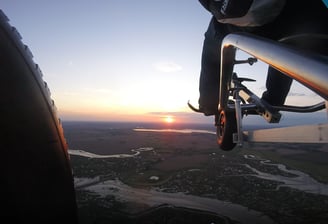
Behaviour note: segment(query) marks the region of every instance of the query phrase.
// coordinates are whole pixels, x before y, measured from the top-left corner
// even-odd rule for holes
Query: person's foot
[[[263,103],[264,104],[270,106],[268,107],[272,107],[276,106],[279,107],[284,105],[286,99],[286,95],[285,97],[284,94],[271,93],[268,91],[264,91],[262,95],[261,100]]]
[[[188,100],[188,104],[189,108],[195,112],[202,113],[206,116],[211,116],[219,114],[218,110],[218,106],[217,105],[209,106],[201,106],[200,104],[198,109],[196,108],[192,105],[191,105],[189,101]]]
[[[199,109],[205,116],[211,116],[219,114],[218,110],[218,106],[216,104],[216,107],[204,107],[200,106]]]

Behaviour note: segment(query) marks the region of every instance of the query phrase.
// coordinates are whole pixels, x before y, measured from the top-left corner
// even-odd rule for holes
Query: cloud
[[[177,63],[166,61],[161,61],[163,62],[158,62],[154,64],[153,65],[156,70],[167,73],[176,72],[182,70],[182,66],[178,65]]]

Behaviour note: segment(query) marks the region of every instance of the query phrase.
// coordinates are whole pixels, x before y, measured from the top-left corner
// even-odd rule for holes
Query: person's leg
[[[225,31],[224,25],[217,22],[214,17],[213,17],[205,34],[202,53],[201,64],[200,78],[199,83],[199,91],[200,95],[198,103],[199,103],[199,110],[207,116],[214,115],[218,113],[219,88],[220,68],[220,54],[221,44],[226,32]]]
[[[298,8],[295,12],[295,3],[292,1],[286,1],[285,8],[276,20],[266,25],[255,30],[254,34],[278,41],[287,37],[295,35],[311,33],[314,34],[327,34],[328,18],[328,10],[321,1],[302,2],[298,2]],[[262,94],[262,99],[273,105],[283,105],[290,89],[292,83],[292,79],[270,67],[268,71],[266,84],[267,90]],[[289,41],[282,41],[286,44],[291,45],[304,50],[309,50],[321,53],[327,52],[327,45],[322,45],[322,42],[310,40],[307,42],[301,39],[293,39]]]
[[[289,77],[276,70],[269,66],[267,77],[266,84],[267,91],[263,92],[262,99],[274,106],[280,106],[284,104],[292,83],[292,78]],[[315,52],[319,54],[328,55],[328,46],[326,37],[317,37],[309,35],[310,36],[301,36],[288,39],[284,40],[283,43],[296,47],[302,50]]]
[[[263,92],[262,99],[268,103],[274,106],[279,106],[284,105],[284,104],[292,83],[292,79],[289,77],[283,74],[277,70],[271,67],[269,67],[267,76],[266,85],[267,91]]]

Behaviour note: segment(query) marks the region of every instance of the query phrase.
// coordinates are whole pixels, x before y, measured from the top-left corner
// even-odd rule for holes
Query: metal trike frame
[[[281,115],[280,111],[285,111],[301,113],[308,113],[318,111],[328,107],[328,57],[319,54],[311,53],[296,49],[285,44],[248,34],[240,33],[226,35],[223,41],[221,49],[221,61],[220,82],[219,103],[218,107],[219,113],[215,118],[215,124],[217,128],[217,140],[221,149],[226,150],[231,150],[237,145],[241,147],[244,141],[251,142],[288,142],[311,143],[328,143],[328,123],[309,125],[303,125],[301,129],[297,126],[249,131],[243,131],[242,122],[243,117],[249,114],[260,115],[269,123],[279,123]],[[244,85],[243,82],[252,81],[256,81],[249,78],[239,78],[234,71],[234,65],[244,63],[252,64],[257,62],[257,59],[280,71],[284,74],[299,82],[323,98],[323,102],[308,106],[293,106],[287,105],[279,106],[273,106],[263,101]],[[236,50],[238,49],[252,56],[245,60],[236,60]],[[320,35],[304,34],[305,37],[320,38],[328,42],[328,37],[324,35]]]

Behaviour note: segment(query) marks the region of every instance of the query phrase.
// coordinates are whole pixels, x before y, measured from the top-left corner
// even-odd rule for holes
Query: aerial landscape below
[[[271,143],[246,144],[242,147],[237,147],[231,151],[221,151],[217,145],[214,127],[210,125],[166,125],[150,123],[71,122],[64,122],[63,125],[66,139],[68,143],[75,183],[80,223],[282,223],[326,223],[328,219],[328,144],[293,144]]]

